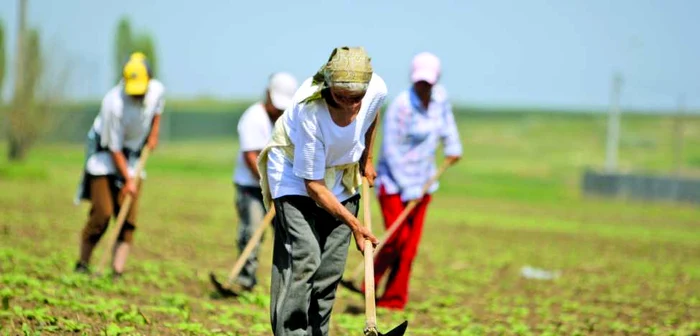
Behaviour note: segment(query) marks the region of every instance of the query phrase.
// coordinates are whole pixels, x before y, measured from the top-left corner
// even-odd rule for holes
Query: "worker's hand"
[[[446,155],[445,160],[449,165],[453,165],[458,162],[461,158],[461,156],[447,156]]]
[[[134,179],[128,178],[121,191],[122,197],[122,198],[126,196],[126,195],[130,195],[134,198],[138,197],[137,196],[138,191],[135,184]]]
[[[363,175],[367,180],[370,188],[374,187],[374,182],[377,176],[377,174],[372,161],[373,160],[369,159],[364,163],[363,171]]]
[[[375,248],[379,243],[379,241],[365,226],[359,226],[352,231],[354,236],[357,249],[364,254],[365,240],[368,238]]]

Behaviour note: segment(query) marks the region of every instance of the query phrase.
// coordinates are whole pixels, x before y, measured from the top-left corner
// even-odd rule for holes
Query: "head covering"
[[[133,52],[130,56],[130,60],[139,60],[144,61],[146,60],[146,56],[144,53],[140,52]]]
[[[132,54],[123,69],[124,89],[125,93],[129,95],[144,95],[147,91],[150,78],[150,72],[145,57],[142,53],[137,52]]]
[[[291,74],[284,72],[279,72],[272,75],[269,80],[268,87],[271,102],[274,107],[280,110],[285,110],[292,104],[292,100],[298,86],[297,81]]]
[[[319,70],[313,77],[312,84],[318,86],[318,90],[301,102],[308,102],[322,98],[321,91],[326,88],[335,87],[341,87],[348,90],[362,92],[366,91],[372,76],[373,70],[371,64],[371,59],[367,54],[363,47],[345,47],[335,48],[331,54],[328,61]]]
[[[420,81],[425,81],[432,85],[436,84],[441,72],[441,66],[439,58],[433,54],[428,52],[423,52],[414,56],[412,63],[411,79],[413,83]]]

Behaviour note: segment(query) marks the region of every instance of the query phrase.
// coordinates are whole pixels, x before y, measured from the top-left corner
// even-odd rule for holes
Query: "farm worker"
[[[264,100],[254,104],[245,111],[238,122],[237,129],[239,141],[239,150],[233,176],[236,193],[235,204],[239,220],[238,233],[238,242],[239,254],[243,250],[264,216],[263,196],[260,186],[260,175],[257,167],[258,155],[270,139],[274,123],[291,104],[293,96],[298,86],[297,80],[290,73],[280,72],[272,75],[269,79]],[[246,262],[237,280],[237,284],[244,290],[252,290],[257,283],[256,272],[258,265],[257,258],[258,248],[256,248]]]
[[[384,133],[378,163],[376,184],[384,222],[387,229],[396,219],[410,200],[419,200],[418,204],[375,257],[375,284],[390,269],[384,293],[377,300],[377,306],[392,309],[404,309],[408,299],[409,280],[412,264],[418,249],[427,207],[431,199],[431,194],[439,188],[437,182],[430,187],[427,194],[422,195],[422,188],[436,171],[435,156],[437,148],[441,140],[446,161],[456,163],[462,155],[462,148],[451,105],[445,90],[438,82],[441,71],[440,59],[431,53],[424,52],[414,55],[410,77],[413,87],[400,93],[389,106],[384,117],[383,126]]]
[[[386,84],[373,70],[368,56],[362,47],[340,47],[333,50],[328,60],[314,76],[305,80],[297,91],[290,106],[275,125],[271,141],[262,152],[258,163],[265,206],[275,206],[276,214],[274,219],[275,231],[271,288],[271,324],[274,335],[327,335],[335,293],[345,267],[350,235],[354,236],[357,248],[362,251],[366,238],[376,245],[378,241],[357,218],[362,173],[373,183],[376,174],[372,165],[371,147],[379,110],[387,94]]]
[[[82,178],[75,200],[77,204],[82,199],[92,202],[88,218],[81,235],[79,259],[75,267],[75,272],[88,273],[90,259],[94,248],[106,230],[112,216],[117,216],[120,205],[127,194],[131,194],[134,199],[127,216],[113,251],[112,269],[114,278],[119,278],[124,270],[126,260],[131,247],[136,226],[138,204],[140,189],[135,186],[134,176],[137,163],[144,145],[153,150],[157,145],[161,117],[165,101],[163,84],[152,77],[146,58],[141,52],[133,53],[123,68],[123,79],[107,93],[102,101],[100,111],[88,133],[86,151],[86,159]]]

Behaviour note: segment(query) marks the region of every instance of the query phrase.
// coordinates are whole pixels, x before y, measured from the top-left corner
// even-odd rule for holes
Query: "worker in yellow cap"
[[[89,273],[89,262],[94,248],[106,230],[111,217],[118,214],[120,205],[126,194],[131,194],[134,199],[119,236],[114,250],[112,263],[113,277],[119,278],[124,270],[125,263],[133,241],[138,203],[138,191],[134,181],[134,171],[142,149],[146,145],[152,150],[157,146],[161,117],[165,101],[163,84],[157,80],[152,78],[146,58],[142,53],[133,53],[124,66],[122,80],[106,94],[102,102],[100,111],[88,133],[87,148],[83,174],[75,199],[76,205],[81,200],[91,201],[91,207],[86,224],[82,230],[79,259],[75,267],[76,272]]]

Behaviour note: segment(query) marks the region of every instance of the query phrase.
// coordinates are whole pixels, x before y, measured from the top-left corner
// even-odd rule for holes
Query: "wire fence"
[[[582,181],[582,188],[585,195],[600,196],[627,199],[631,199],[653,201],[671,201],[700,204],[700,180],[688,177],[627,173],[613,173],[588,170],[584,173]]]

